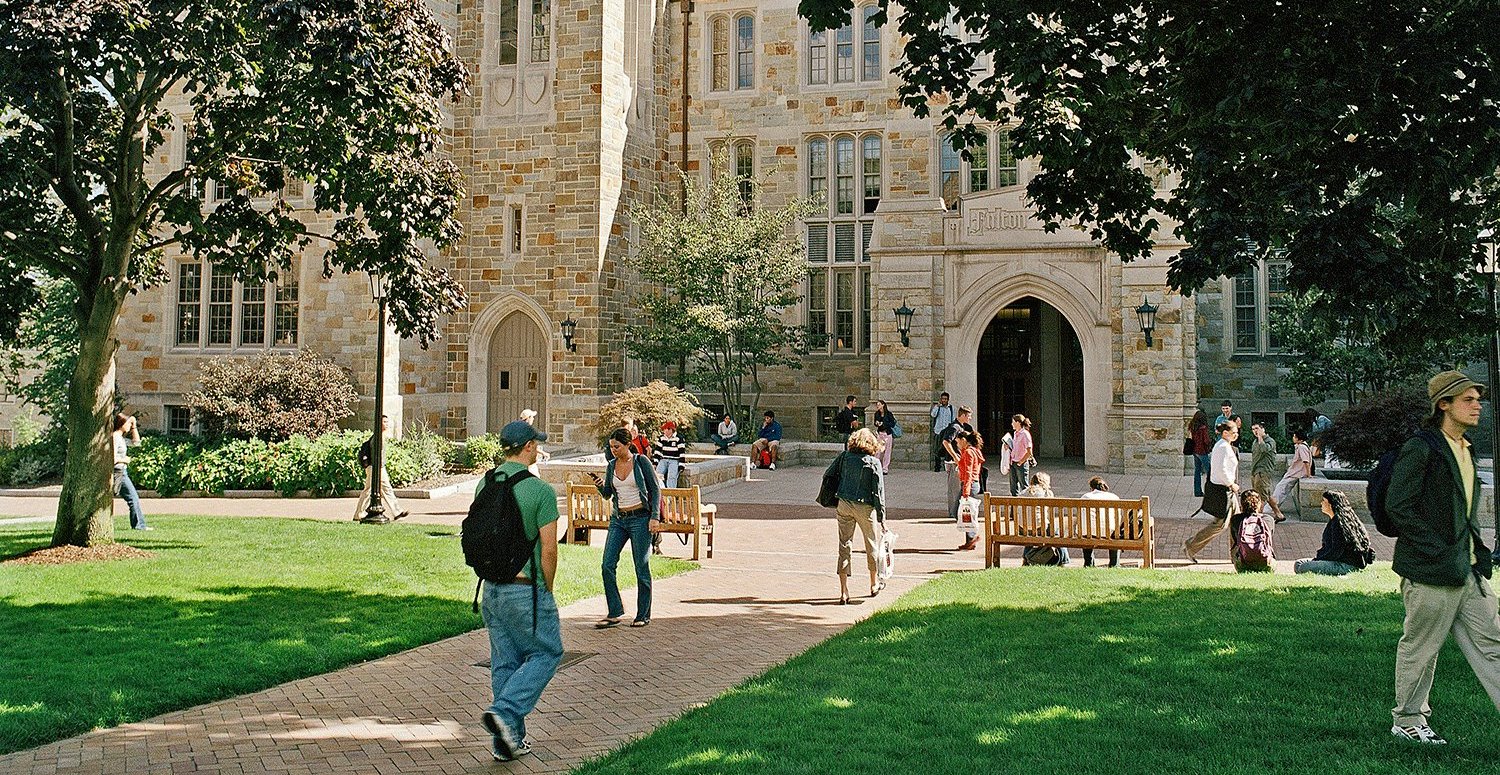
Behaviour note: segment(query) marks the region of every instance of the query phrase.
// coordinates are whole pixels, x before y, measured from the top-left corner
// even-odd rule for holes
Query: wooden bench
[[[1082,549],[1140,551],[1143,556],[1143,567],[1154,568],[1154,524],[1149,508],[1149,498],[1110,500],[1078,498],[1044,498],[997,496],[985,493],[981,512],[985,523],[985,553],[986,567],[998,566],[1000,546],[1004,545],[1065,547]]]
[[[712,559],[714,525],[717,509],[715,504],[702,502],[699,487],[693,486],[684,488],[662,488],[661,533],[692,535],[692,560],[699,560],[701,550],[706,550],[706,557]],[[568,524],[561,542],[588,544],[590,530],[607,530],[613,507],[609,500],[603,498],[592,484],[569,483],[567,500]]]

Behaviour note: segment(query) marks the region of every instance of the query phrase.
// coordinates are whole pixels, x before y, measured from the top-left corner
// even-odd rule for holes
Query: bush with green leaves
[[[486,470],[499,464],[502,460],[502,445],[498,434],[487,434],[468,438],[463,446],[462,465],[466,470]]]
[[[255,438],[271,441],[285,440],[299,433],[313,438],[338,430],[338,422],[353,414],[352,406],[358,397],[344,369],[307,349],[290,354],[268,353],[251,358],[221,358],[208,361],[201,366],[200,389],[187,394],[186,399],[208,437]]]
[[[28,442],[0,449],[0,486],[28,486],[61,475],[66,455],[66,441],[59,429],[52,428],[47,432]]]
[[[641,431],[652,438],[658,435],[661,424],[670,421],[677,425],[679,433],[687,442],[696,438],[695,422],[706,414],[694,396],[686,391],[671,386],[660,380],[655,380],[646,385],[629,389],[615,395],[613,399],[601,407],[593,422],[587,426],[588,432],[603,444],[614,430],[623,426],[625,420],[634,420]]]

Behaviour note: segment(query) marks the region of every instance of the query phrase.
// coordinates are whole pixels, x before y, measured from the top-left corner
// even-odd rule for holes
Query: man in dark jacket
[[[1493,568],[1490,552],[1480,538],[1477,516],[1481,492],[1466,431],[1479,424],[1483,387],[1458,371],[1444,371],[1427,383],[1432,409],[1430,423],[1440,440],[1413,438],[1403,446],[1396,461],[1385,505],[1400,533],[1394,550],[1393,569],[1400,575],[1405,614],[1404,631],[1397,648],[1392,735],[1427,744],[1446,744],[1429,726],[1429,695],[1439,652],[1450,632],[1494,703],[1500,710],[1500,621],[1489,579]]]

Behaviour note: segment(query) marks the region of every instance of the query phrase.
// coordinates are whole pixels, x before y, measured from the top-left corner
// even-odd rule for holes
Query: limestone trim
[[[510,290],[490,303],[473,319],[468,343],[466,404],[467,410],[467,433],[472,436],[485,434],[487,427],[490,371],[489,354],[489,341],[502,321],[514,311],[525,315],[542,330],[549,343],[549,351],[555,349],[554,332],[558,328],[545,309],[532,297]],[[552,360],[549,356],[543,377],[549,402],[555,397],[552,387]],[[550,425],[556,422],[551,413],[545,413]]]
[[[1085,450],[1084,457],[1086,466],[1103,468],[1108,464],[1109,448],[1106,424],[1111,396],[1112,332],[1109,317],[1098,307],[1096,293],[1075,282],[1064,285],[1046,277],[1029,273],[996,276],[992,282],[966,290],[956,304],[945,305],[948,310],[966,310],[968,314],[955,321],[946,321],[948,349],[945,371],[945,386],[948,391],[969,401],[979,394],[977,366],[980,343],[989,324],[1001,310],[1025,297],[1034,297],[1054,307],[1073,329],[1079,340],[1083,356]]]

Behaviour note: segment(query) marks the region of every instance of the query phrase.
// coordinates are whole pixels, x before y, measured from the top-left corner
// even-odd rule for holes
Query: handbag
[[[1185,456],[1190,456],[1194,455],[1194,443],[1191,437],[1184,438],[1182,453]]]
[[[816,498],[818,504],[827,508],[836,508],[838,504],[838,492],[841,481],[841,472],[844,453],[840,453],[835,459],[823,476],[819,492]]]
[[[971,497],[960,497],[957,513],[957,528],[966,532],[980,532],[979,518],[982,507],[981,501],[977,498]]]
[[[904,433],[899,423],[893,421],[890,428],[890,435],[894,438],[901,438]]]

